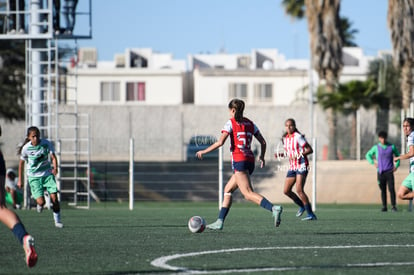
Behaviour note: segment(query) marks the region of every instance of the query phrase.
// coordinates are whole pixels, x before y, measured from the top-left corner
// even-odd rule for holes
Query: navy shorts
[[[247,170],[249,173],[250,176],[253,172],[255,168],[255,163],[253,162],[244,161],[236,162],[233,161],[232,164],[233,171],[237,171],[242,172]]]
[[[297,175],[301,175],[306,178],[308,174],[308,169],[300,169],[298,170],[288,170],[286,177],[296,177]]]

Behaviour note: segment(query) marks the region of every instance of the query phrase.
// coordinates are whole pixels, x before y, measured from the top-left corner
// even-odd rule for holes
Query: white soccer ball
[[[204,231],[206,227],[206,223],[204,219],[202,217],[198,216],[194,216],[190,218],[188,222],[188,226],[189,230],[193,233],[200,233]]]

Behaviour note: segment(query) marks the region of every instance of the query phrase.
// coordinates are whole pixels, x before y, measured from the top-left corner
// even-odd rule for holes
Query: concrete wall
[[[317,161],[316,186],[316,199],[317,203],[353,203],[378,204],[378,211],[381,207],[381,203],[380,190],[377,183],[376,169],[366,161]],[[283,171],[273,173],[275,177],[263,179],[255,183],[253,178],[255,189],[271,201],[275,203],[291,203],[291,200],[283,194],[283,187],[286,173]],[[408,162],[404,161],[399,169],[395,172],[395,186],[396,192],[400,186],[401,183],[408,174]],[[313,191],[312,184],[312,173],[310,173],[305,186],[305,190],[311,200]],[[403,209],[407,210],[408,201],[404,201],[397,199],[397,208]],[[387,190],[388,196],[388,208],[390,208],[390,202],[389,193]],[[283,167],[283,163],[279,164]],[[255,172],[259,172],[258,168]]]
[[[78,106],[79,113],[89,114],[90,120],[91,157],[92,161],[129,160],[129,140],[132,136],[135,141],[135,161],[180,161],[185,159],[186,144],[193,135],[212,135],[219,137],[223,126],[229,118],[228,106],[196,106],[191,104],[174,106]],[[270,106],[246,106],[245,116],[253,120],[258,126],[268,143],[266,158],[272,161],[274,150],[280,142],[281,135],[284,131],[284,121],[291,116],[296,119],[298,129],[310,140],[310,127],[309,106],[303,105],[282,107]],[[7,122],[0,120],[3,130],[3,136],[0,140],[5,158],[11,160],[16,160],[16,146],[25,139],[26,132],[25,122]],[[323,149],[328,143],[328,132],[325,115],[323,111],[315,109],[314,130],[314,135],[317,139],[317,157],[322,158]],[[375,132],[375,113],[365,111],[361,113],[363,141],[370,146],[376,141]],[[348,121],[344,120],[340,126],[342,130],[340,138],[347,141],[350,130]],[[229,142],[224,145],[225,159],[230,159],[229,148]],[[62,106],[58,108],[62,112],[66,109]],[[252,146],[259,146],[256,142]]]
[[[145,106],[136,107],[126,106],[111,107],[107,106],[86,107],[81,106],[78,111],[90,114],[91,152],[92,161],[116,161],[120,160],[127,161],[129,157],[129,137],[135,137],[135,161],[180,161],[185,159],[185,146],[192,135],[212,134],[219,137],[222,126],[227,120],[229,116],[226,106],[214,107],[187,105],[178,106],[155,106],[151,107]],[[315,133],[318,143],[316,154],[318,159],[317,168],[317,203],[380,203],[380,192],[377,184],[375,168],[364,160],[360,161],[321,161],[323,148],[327,143],[327,127],[323,112],[318,109],[315,124]],[[283,195],[283,185],[285,177],[286,163],[269,162],[274,158],[272,152],[277,145],[284,129],[283,125],[286,118],[293,117],[297,120],[297,126],[305,134],[309,132],[309,117],[307,107],[258,107],[248,106],[244,114],[257,123],[268,143],[268,151],[266,158],[274,171],[270,177],[259,177],[260,169],[257,168],[252,178],[255,189],[274,202],[290,203],[289,199]],[[16,167],[18,160],[16,153],[16,146],[25,139],[26,131],[24,122],[10,123],[0,119],[4,135],[0,139],[1,145],[8,167]],[[368,139],[368,133],[373,133],[375,127],[375,116],[368,112],[362,115],[364,139]],[[407,163],[403,162],[401,167],[395,174],[397,189],[408,173]],[[310,173],[306,186],[307,194],[312,195],[312,177]],[[228,141],[224,148],[224,155],[226,160],[230,160],[229,145]],[[407,202],[398,201],[398,204],[406,206]],[[372,143],[377,138],[372,134]]]

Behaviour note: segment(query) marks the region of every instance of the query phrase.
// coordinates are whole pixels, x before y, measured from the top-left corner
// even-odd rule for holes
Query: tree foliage
[[[322,85],[318,87],[317,95],[318,103],[325,109],[331,108],[342,113],[346,115],[357,111],[361,107],[369,108],[373,103],[378,101],[382,95],[378,95],[377,90],[377,86],[375,82],[371,80],[363,81],[357,80],[353,80],[348,82],[339,84],[336,93],[327,93],[325,86]]]
[[[340,32],[340,23],[339,16],[340,2],[339,0],[329,1],[305,0],[306,12],[310,37],[310,45],[312,57],[312,62],[313,68],[318,72],[320,79],[326,79],[328,88],[330,84],[334,84],[338,81],[339,74],[343,66],[342,53],[342,36]],[[326,90],[330,92],[334,92],[328,89]]]
[[[377,84],[377,91],[378,97],[374,98],[375,102],[373,103],[384,109],[388,109],[391,107],[399,109],[403,108],[402,107],[402,93],[400,87],[400,70],[394,66],[392,60],[392,56],[388,54],[383,56],[382,58],[377,58],[373,60],[369,63],[369,67],[368,71],[367,78]]]
[[[358,30],[353,28],[353,22],[348,18],[344,16],[340,16],[340,35],[343,42],[343,46],[350,47],[356,47],[357,45],[355,41],[355,36],[358,32]],[[282,5],[287,15],[289,15],[293,20],[295,19],[302,20],[305,16],[305,0],[283,0]]]
[[[23,120],[25,117],[25,74],[25,65],[24,42],[15,40],[2,40],[0,44],[0,112],[0,117],[1,117],[9,121],[16,120]]]
[[[284,8],[286,13],[293,19],[302,19],[305,15],[305,0],[284,0],[282,1],[282,5]]]
[[[376,93],[377,89],[377,86],[375,82],[371,80],[362,81],[355,80],[345,83],[338,84],[337,92],[331,93],[324,91],[324,86],[320,86],[317,94],[320,105],[325,109],[331,109],[335,111],[338,111],[346,115],[351,115],[352,121],[349,149],[351,159],[354,159],[357,155],[357,142],[356,138],[357,134],[357,111],[362,107],[369,108],[377,96],[381,96]]]
[[[401,80],[402,102],[402,107],[407,110],[409,108],[412,101],[414,58],[414,0],[389,0],[388,11],[388,24],[391,34],[391,38],[394,54],[394,62],[395,66],[401,68]]]
[[[343,46],[348,47],[356,47],[358,46],[355,41],[355,34],[359,33],[358,32],[358,31],[359,30],[351,28],[353,23],[346,17],[342,17],[341,15],[340,19],[340,23],[341,37],[343,42]]]

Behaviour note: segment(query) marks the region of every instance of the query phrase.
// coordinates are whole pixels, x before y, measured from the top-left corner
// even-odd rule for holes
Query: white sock
[[[55,213],[54,211],[53,214],[53,215],[55,223],[61,223],[60,214],[60,212]]]

